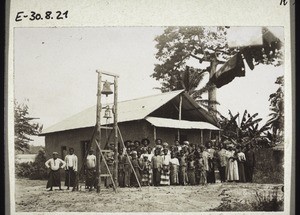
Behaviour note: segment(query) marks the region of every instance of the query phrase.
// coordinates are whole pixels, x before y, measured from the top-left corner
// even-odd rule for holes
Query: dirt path
[[[73,192],[65,190],[61,191],[56,190],[49,192],[45,190],[46,181],[34,181],[23,179],[16,179],[16,212],[51,212],[55,211],[60,212],[134,212],[159,212],[163,211],[174,212],[192,212],[207,211],[220,205],[221,199],[225,196],[243,201],[247,201],[254,197],[255,190],[266,191],[274,189],[280,185],[256,184],[223,184],[219,183],[205,186],[181,186],[159,187],[143,187],[142,192],[135,188],[120,188],[116,194],[110,189],[103,189],[100,194],[93,192],[89,192],[83,189],[77,192]]]

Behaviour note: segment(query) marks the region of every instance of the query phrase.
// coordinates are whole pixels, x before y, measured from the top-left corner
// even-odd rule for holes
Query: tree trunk
[[[213,85],[213,87],[209,89],[208,94],[208,100],[210,101],[217,101],[216,97],[216,93],[217,89],[215,85]],[[216,58],[212,60],[210,64],[211,69],[209,74],[210,74],[209,78],[210,78],[215,74],[217,65],[217,60]],[[208,109],[209,113],[213,116],[216,116],[217,107],[215,103],[211,103],[211,102],[208,105]]]

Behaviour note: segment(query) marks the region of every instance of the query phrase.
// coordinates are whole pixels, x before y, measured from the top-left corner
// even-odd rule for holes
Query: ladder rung
[[[110,177],[110,175],[108,174],[101,174],[100,177]]]
[[[99,128],[104,129],[113,130],[115,128],[108,126],[102,126]]]
[[[113,150],[105,150],[101,149],[102,152],[113,152]]]

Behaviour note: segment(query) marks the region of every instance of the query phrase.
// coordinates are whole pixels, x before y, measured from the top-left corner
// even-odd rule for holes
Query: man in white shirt
[[[87,156],[86,161],[86,185],[89,189],[89,191],[93,191],[92,190],[95,185],[96,174],[96,157],[93,153],[94,151],[91,147]]]
[[[60,191],[61,189],[61,181],[60,172],[60,168],[64,168],[66,164],[64,161],[58,158],[58,154],[57,152],[53,152],[53,158],[50,159],[45,162],[45,166],[50,170],[49,176],[46,188],[51,188],[47,191],[51,191],[53,190],[53,186],[58,186]]]
[[[72,148],[69,149],[69,154],[65,156],[66,168],[66,175],[65,186],[67,186],[68,191],[69,189],[69,187],[73,187],[72,191],[75,191],[76,183],[76,178],[78,166],[78,159],[76,155],[74,153],[74,149]]]

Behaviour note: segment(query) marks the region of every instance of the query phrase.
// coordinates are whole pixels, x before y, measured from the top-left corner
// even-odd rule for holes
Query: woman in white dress
[[[230,146],[229,144],[228,149],[228,155],[227,153],[228,158],[227,169],[226,178],[228,182],[237,181],[239,180],[238,165],[237,160],[237,156],[236,152],[231,144]]]

